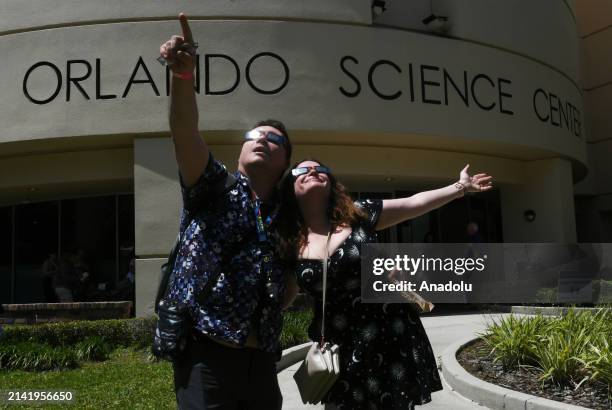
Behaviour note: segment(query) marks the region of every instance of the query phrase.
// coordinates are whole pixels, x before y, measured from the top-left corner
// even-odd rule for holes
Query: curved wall
[[[91,24],[101,24],[122,21],[174,20],[180,11],[184,11],[192,18],[233,18],[237,17],[251,19],[302,19],[363,24],[371,23],[370,0],[311,0],[307,1],[295,0],[216,0],[196,1],[180,0],[176,1],[154,0],[107,0],[102,2],[93,0],[9,0],[3,2],[3,9],[0,15],[0,35],[12,32],[36,30],[42,27],[69,26]]]
[[[456,145],[463,141],[492,142],[535,150],[546,156],[562,156],[585,165],[584,133],[581,95],[567,77],[531,59],[479,44],[393,29],[308,22],[199,20],[191,22],[194,34],[200,42],[200,94],[201,128],[211,130],[237,130],[246,128],[257,118],[273,116],[285,120],[293,130],[359,131],[409,135],[417,134],[450,138]],[[155,61],[159,43],[178,30],[178,21],[146,21],[134,23],[117,23],[58,28],[10,34],[0,37],[0,53],[13,56],[3,66],[0,81],[4,94],[0,104],[0,122],[7,125],[0,137],[0,142],[93,135],[156,133],[167,132],[166,70]]]
[[[533,59],[556,69],[565,74],[576,83],[580,83],[580,61],[579,50],[580,38],[577,31],[573,0],[544,0],[527,2],[523,0],[506,0],[502,1],[472,0],[468,2],[453,0],[419,0],[415,1],[389,0],[387,4],[387,11],[374,20],[376,24],[385,24],[415,30],[428,31],[432,30],[421,21],[433,11],[437,15],[447,16],[449,20],[448,36],[507,50]]]

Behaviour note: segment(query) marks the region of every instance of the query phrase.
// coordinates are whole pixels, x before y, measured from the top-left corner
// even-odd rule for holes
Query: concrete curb
[[[311,346],[312,342],[308,342],[300,345],[294,346],[290,348],[283,350],[281,359],[276,363],[277,373],[282,371],[305,358],[307,353]]]
[[[468,373],[457,361],[456,355],[459,350],[475,342],[479,337],[471,337],[459,341],[449,346],[441,356],[441,364],[443,375],[449,386],[459,394],[484,406],[494,409],[525,410],[588,410],[587,408],[547,399],[511,390],[483,381]]]
[[[512,306],[511,313],[519,314],[532,315],[537,315],[539,314],[547,316],[559,316],[567,314],[568,310],[572,309],[578,312],[586,311],[595,312],[604,309],[610,309],[602,307],[598,308],[562,307],[552,307],[530,306]]]

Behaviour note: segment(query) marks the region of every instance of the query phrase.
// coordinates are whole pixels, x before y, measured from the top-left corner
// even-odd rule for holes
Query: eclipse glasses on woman
[[[297,177],[301,175],[307,174],[312,169],[313,169],[318,173],[330,174],[331,170],[327,167],[318,165],[320,166],[307,166],[294,168],[291,172],[294,177]]]

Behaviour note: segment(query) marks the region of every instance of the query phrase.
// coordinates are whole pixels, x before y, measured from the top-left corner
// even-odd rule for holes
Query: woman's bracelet
[[[454,183],[454,187],[461,193],[460,197],[463,197],[467,191],[466,192],[466,187],[460,182],[458,181]]]

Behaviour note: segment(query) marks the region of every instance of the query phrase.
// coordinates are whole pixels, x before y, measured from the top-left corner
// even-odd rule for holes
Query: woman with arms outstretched
[[[458,182],[436,190],[421,192],[410,197],[386,200],[365,200],[353,202],[344,186],[337,181],[328,167],[315,159],[298,162],[282,182],[281,237],[281,252],[295,269],[298,285],[315,298],[315,314],[309,330],[310,339],[320,341],[323,259],[328,263],[325,316],[325,341],[340,345],[340,376],[323,401],[345,410],[372,409],[412,409],[416,406],[431,401],[431,393],[442,389],[434,356],[417,311],[410,304],[369,304],[360,302],[361,284],[361,244],[377,242],[376,232],[404,221],[424,214],[470,192],[486,191],[492,188],[491,177],[486,174],[468,175],[468,165],[461,171]]]

